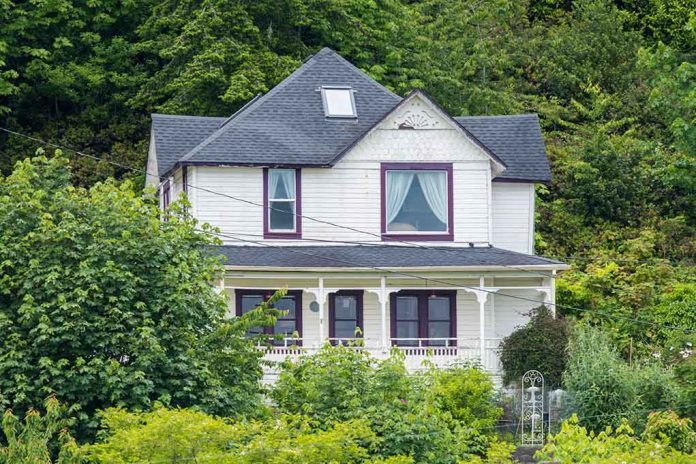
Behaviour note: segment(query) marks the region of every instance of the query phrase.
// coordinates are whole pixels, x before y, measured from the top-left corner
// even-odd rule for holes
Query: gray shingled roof
[[[152,114],[152,126],[154,134],[158,166],[158,176],[162,176],[174,166],[181,158],[198,145],[207,137],[215,131],[226,118],[222,117],[207,117]]]
[[[520,266],[538,266],[542,265],[565,268],[565,264],[551,259],[490,247],[444,248],[429,248],[393,245],[358,245],[356,246],[281,246],[270,247],[248,246],[223,246],[215,247],[216,251],[225,255],[225,265],[239,267],[308,268],[376,268],[445,267]]]
[[[194,162],[217,161],[244,164],[263,164],[330,165],[335,156],[384,117],[401,99],[334,52],[328,48],[324,48],[268,93],[250,105],[185,156],[181,161]],[[320,88],[324,85],[347,85],[353,89],[358,118],[325,118]]]
[[[152,114],[159,173],[162,177],[178,163],[196,164],[331,166],[341,154],[393,110],[402,99],[375,81],[330,49],[324,48],[268,93],[252,102],[230,118],[215,118]],[[479,116],[454,118],[508,167],[497,180],[550,181],[550,171],[537,115],[516,115],[512,116]],[[325,117],[319,88],[323,85],[349,85],[354,89],[358,119],[334,119]]]
[[[551,173],[537,114],[522,114],[520,115],[455,117],[456,120],[506,163],[508,169],[499,176],[495,180],[504,180],[509,179],[547,182],[551,180]]]

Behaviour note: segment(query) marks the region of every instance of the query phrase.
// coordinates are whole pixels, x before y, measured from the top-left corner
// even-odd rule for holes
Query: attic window
[[[353,92],[351,88],[347,86],[322,86],[321,91],[325,115],[326,117],[341,118],[356,118],[357,116]]]

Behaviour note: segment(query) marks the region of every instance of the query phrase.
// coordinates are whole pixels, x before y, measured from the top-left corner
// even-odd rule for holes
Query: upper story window
[[[435,240],[453,240],[452,168],[451,164],[424,164],[382,164],[382,234],[384,239]]]
[[[325,116],[329,117],[344,118],[353,118],[357,117],[356,109],[353,92],[352,88],[345,86],[323,86],[321,90]]]
[[[300,170],[292,169],[264,169],[264,202],[265,206],[264,223],[264,238],[296,238],[301,236],[301,229],[300,180]]]

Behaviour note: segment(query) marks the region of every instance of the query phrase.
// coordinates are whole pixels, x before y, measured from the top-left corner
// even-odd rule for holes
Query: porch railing
[[[343,344],[351,349],[366,350],[377,359],[387,357],[392,347],[401,351],[405,355],[407,367],[411,370],[422,368],[423,361],[427,360],[438,366],[448,364],[455,360],[468,360],[480,362],[485,369],[497,373],[500,369],[498,350],[501,338],[489,338],[485,340],[485,349],[481,360],[480,340],[469,338],[390,338],[390,346],[385,347],[377,340],[366,338],[331,338],[323,341]],[[289,356],[296,356],[302,354],[314,354],[321,348],[316,338],[310,339],[288,337],[257,346],[264,351],[266,359],[273,361],[280,361]]]

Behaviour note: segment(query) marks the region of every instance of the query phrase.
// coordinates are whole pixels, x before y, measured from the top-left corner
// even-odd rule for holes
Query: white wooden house
[[[356,338],[376,356],[385,356],[393,346],[404,351],[409,368],[417,369],[426,358],[440,365],[462,358],[478,359],[493,373],[499,370],[497,351],[499,341],[527,319],[530,310],[544,303],[554,306],[554,276],[567,265],[534,254],[535,184],[550,181],[550,172],[537,115],[530,114],[506,116],[452,117],[420,90],[401,99],[331,50],[324,48],[264,96],[254,99],[229,118],[153,114],[152,132],[148,164],[149,184],[158,186],[163,208],[183,191],[188,195],[194,217],[220,228],[227,270],[223,285],[229,295],[230,315],[244,313],[280,287],[290,290],[279,306],[289,311],[268,333],[288,335],[269,349],[268,358],[276,359],[318,349],[321,344]]]

